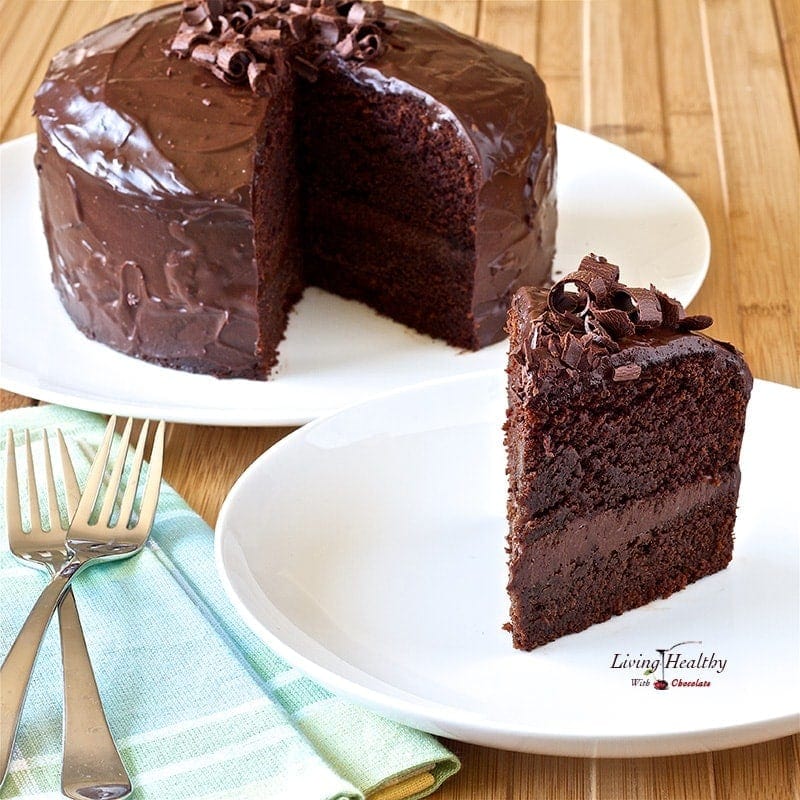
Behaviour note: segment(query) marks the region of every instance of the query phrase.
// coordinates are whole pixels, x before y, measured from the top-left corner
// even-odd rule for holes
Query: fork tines
[[[163,458],[165,423],[160,420],[154,434],[147,480],[140,494],[139,489],[150,424],[149,419],[143,422],[130,465],[125,471],[134,419],[128,417],[121,435],[116,457],[109,470],[109,458],[118,419],[113,415],[109,420],[98,452],[102,457],[94,459],[82,497],[61,429],[56,431],[59,444],[66,502],[67,520],[63,520],[58,501],[58,492],[52,466],[48,431],[42,430],[46,492],[47,526],[40,503],[30,431],[25,432],[29,525],[23,524],[14,436],[10,428],[7,433],[6,498],[6,516],[9,526],[28,532],[50,530],[66,530],[72,517],[80,510],[84,516],[103,526],[109,525],[117,507],[115,528],[150,526],[156,509],[152,498],[157,497]],[[102,505],[98,513],[92,513],[102,492]],[[139,516],[135,514],[136,499],[140,495]],[[125,485],[121,500],[117,500],[124,477]]]

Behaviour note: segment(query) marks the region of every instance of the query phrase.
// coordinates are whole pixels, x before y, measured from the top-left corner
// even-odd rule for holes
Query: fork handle
[[[132,790],[130,779],[121,760],[108,726],[86,645],[73,592],[68,588],[59,606],[59,622],[64,680],[64,726],[61,786],[63,794],[74,800],[83,800],[88,797],[119,798],[127,797]]]
[[[55,574],[34,605],[0,668],[0,786],[5,779],[10,761],[14,741],[33,668],[44,634],[57,606],[67,589],[72,579],[82,565],[74,558]]]

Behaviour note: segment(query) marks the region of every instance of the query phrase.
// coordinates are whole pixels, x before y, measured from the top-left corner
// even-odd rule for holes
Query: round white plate
[[[217,564],[228,593],[246,622],[276,651],[325,686],[386,716],[436,734],[495,747],[570,756],[635,756],[675,754],[737,746],[789,734],[800,729],[800,604],[798,526],[794,508],[800,391],[757,380],[750,407],[742,456],[742,482],[734,559],[728,568],[673,595],[528,653],[514,650],[506,630],[505,478],[501,428],[505,402],[502,376],[492,373],[456,378],[391,393],[313,423],[288,436],[259,458],[234,486],[220,514],[217,529]],[[677,643],[671,654],[693,664],[666,668],[667,692],[644,684],[646,664],[630,666],[624,662],[651,660]],[[709,686],[678,686],[675,682],[709,682]]]
[[[81,335],[67,317],[50,282],[50,267],[38,209],[38,188],[33,164],[34,138],[30,136],[0,145],[0,385],[18,393],[89,410],[202,424],[247,425],[299,424],[373,395],[429,379],[503,367],[506,347],[502,342],[476,353],[464,353],[379,316],[366,306],[308,289],[290,320],[275,378],[269,381],[223,380],[157,367],[120,354]],[[621,265],[623,280],[633,286],[653,284],[687,304],[694,297],[705,276],[709,260],[709,235],[699,210],[681,188],[649,164],[615,145],[562,125],[558,129],[559,165],[558,185],[559,223],[555,269],[570,272],[587,252],[594,251]]]

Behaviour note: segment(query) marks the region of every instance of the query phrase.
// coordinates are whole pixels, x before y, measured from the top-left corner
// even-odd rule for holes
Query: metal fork
[[[158,500],[163,457],[164,423],[160,421],[155,434],[147,477],[137,517],[133,512],[140,480],[148,430],[147,421],[142,427],[115,522],[111,520],[121,486],[133,420],[127,422],[102,501],[101,511],[94,522],[94,509],[100,497],[117,418],[111,417],[65,539],[68,558],[53,574],[51,580],[33,607],[0,669],[0,776],[5,777],[32,669],[47,625],[75,575],[88,566],[99,561],[127,558],[140,551],[149,536]],[[86,766],[70,764],[67,770],[69,786],[63,787],[67,796],[82,798],[91,797],[122,798],[131,790],[126,774],[120,783],[114,778],[104,784],[82,785]],[[21,527],[16,466],[12,448],[7,482],[9,527]],[[54,485],[48,477],[48,503],[52,520],[59,518]],[[38,508],[36,494],[31,492],[31,520],[36,519]],[[65,763],[67,757],[65,738]]]
[[[103,709],[72,591],[68,589],[59,606],[59,624],[64,680],[64,702],[63,751],[61,781],[63,793],[74,800],[84,800],[87,786],[119,786],[118,798],[126,797],[132,789],[129,777],[116,749]],[[71,555],[65,544],[69,521],[65,526],[60,513],[47,431],[42,432],[49,524],[49,530],[43,530],[29,430],[25,432],[28,495],[30,510],[30,531],[24,532],[20,513],[14,437],[9,428],[7,440],[6,522],[9,545],[13,555],[28,565],[43,567],[52,576],[67,563]],[[72,519],[80,498],[80,491],[68,450],[61,431],[57,430],[64,487],[67,522]]]

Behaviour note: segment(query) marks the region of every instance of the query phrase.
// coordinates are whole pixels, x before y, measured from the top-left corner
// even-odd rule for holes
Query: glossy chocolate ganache
[[[164,7],[112,23],[62,51],[53,60],[35,101],[42,211],[56,287],[70,316],[85,334],[123,352],[167,366],[229,377],[264,378],[275,365],[288,314],[308,284],[365,302],[398,321],[463,348],[475,349],[501,339],[509,300],[518,286],[548,281],[555,240],[555,126],[543,83],[524,60],[419,16],[375,3],[322,0],[204,1]]]

